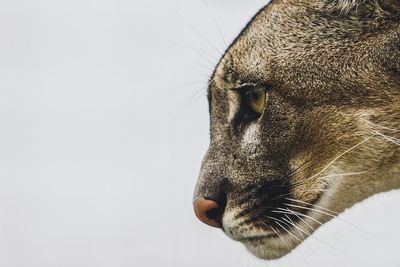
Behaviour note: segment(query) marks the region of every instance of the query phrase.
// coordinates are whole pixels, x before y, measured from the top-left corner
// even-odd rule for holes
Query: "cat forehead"
[[[275,0],[263,8],[248,24],[222,57],[215,70],[212,80],[216,88],[225,89],[234,89],[242,86],[251,85],[282,83],[282,81],[298,81],[298,77],[291,77],[296,74],[311,75],[316,82],[320,82],[332,74],[335,70],[334,66],[345,63],[345,57],[337,51],[347,50],[356,53],[361,49],[370,49],[376,44],[368,43],[364,35],[373,34],[373,27],[377,21],[372,19],[358,23],[358,19],[353,17],[345,17],[340,19],[321,8],[324,1],[299,0],[295,2],[290,0]],[[324,78],[321,74],[317,77],[312,76],[313,68],[325,69]],[[359,45],[356,50],[357,40],[365,40],[363,46]],[[339,5],[341,1],[335,1]]]
[[[283,5],[279,2],[290,2],[290,0],[284,1],[272,1],[257,13],[238,36],[222,57],[216,68],[213,79],[217,88],[229,89],[233,89],[241,86],[263,84],[268,83],[272,78],[275,64],[273,58],[283,50],[287,51],[288,47],[293,40],[290,36],[299,32],[305,28],[302,21],[297,18],[304,16],[298,10],[303,6],[295,5]]]
[[[240,39],[236,41],[224,55],[218,65],[212,78],[212,81],[217,88],[231,90],[246,86],[255,86],[267,83],[272,73],[271,63],[268,51],[266,51],[265,47],[258,47],[251,43],[251,39],[244,35]]]

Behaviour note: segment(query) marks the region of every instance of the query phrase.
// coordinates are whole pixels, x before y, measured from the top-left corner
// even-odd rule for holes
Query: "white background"
[[[209,75],[223,50],[265,1],[219,0],[204,2],[200,0],[141,1],[133,0],[69,0],[0,0],[0,266],[10,267],[19,266],[39,267],[70,266],[98,267],[107,266],[186,266],[400,266],[399,242],[400,234],[399,192],[381,195],[359,205],[324,227],[286,258],[272,263],[260,261],[249,255],[241,245],[230,240],[219,231],[206,226],[197,221],[192,211],[191,198],[201,160],[208,144],[208,111],[205,86]],[[225,42],[221,38],[217,24],[223,33]],[[350,221],[354,227],[343,221]]]

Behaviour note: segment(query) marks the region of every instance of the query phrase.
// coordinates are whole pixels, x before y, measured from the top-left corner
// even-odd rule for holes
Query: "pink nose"
[[[195,213],[199,220],[206,224],[211,226],[213,227],[222,228],[221,222],[223,211],[223,207],[213,200],[206,199],[202,197],[198,197],[194,202],[194,209]]]

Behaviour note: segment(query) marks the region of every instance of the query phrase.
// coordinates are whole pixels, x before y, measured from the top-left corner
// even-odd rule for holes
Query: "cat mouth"
[[[245,245],[250,244],[255,246],[267,241],[270,239],[279,238],[284,233],[277,233],[277,231],[267,230],[266,229],[260,230],[243,230],[239,228],[237,229],[227,229],[223,228],[223,230],[227,236],[234,240],[239,242],[245,244]]]
[[[262,241],[265,241],[266,239],[279,237],[279,236],[276,232],[270,231],[272,232],[267,231],[266,232],[262,234],[258,233],[252,234],[251,232],[245,235],[241,236],[237,236],[233,237],[231,236],[234,240],[239,242],[246,243],[251,243],[256,244]]]
[[[243,243],[251,253],[260,258],[272,258],[279,257],[286,254],[312,234],[321,224],[319,223],[315,224],[318,220],[318,216],[322,214],[314,213],[316,205],[322,201],[324,194],[320,193],[313,201],[307,202],[292,199],[284,208],[276,208],[269,213],[271,216],[266,216],[267,220],[248,221],[248,223],[243,223],[243,221],[231,219],[235,218],[234,213],[227,212],[223,219],[223,230],[225,234],[234,240]]]

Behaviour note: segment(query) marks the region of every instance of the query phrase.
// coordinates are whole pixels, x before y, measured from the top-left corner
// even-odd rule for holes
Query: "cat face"
[[[349,1],[331,1],[329,6],[324,1],[282,0],[273,1],[257,14],[225,53],[212,76],[208,92],[210,115],[210,145],[203,162],[195,192],[194,201],[196,213],[200,219],[211,225],[221,227],[228,236],[243,243],[251,253],[261,258],[272,259],[285,255],[307,238],[319,227],[345,209],[373,194],[399,187],[400,139],[400,78],[400,26],[396,3],[388,1],[378,7],[369,0],[362,9],[343,5]]]

